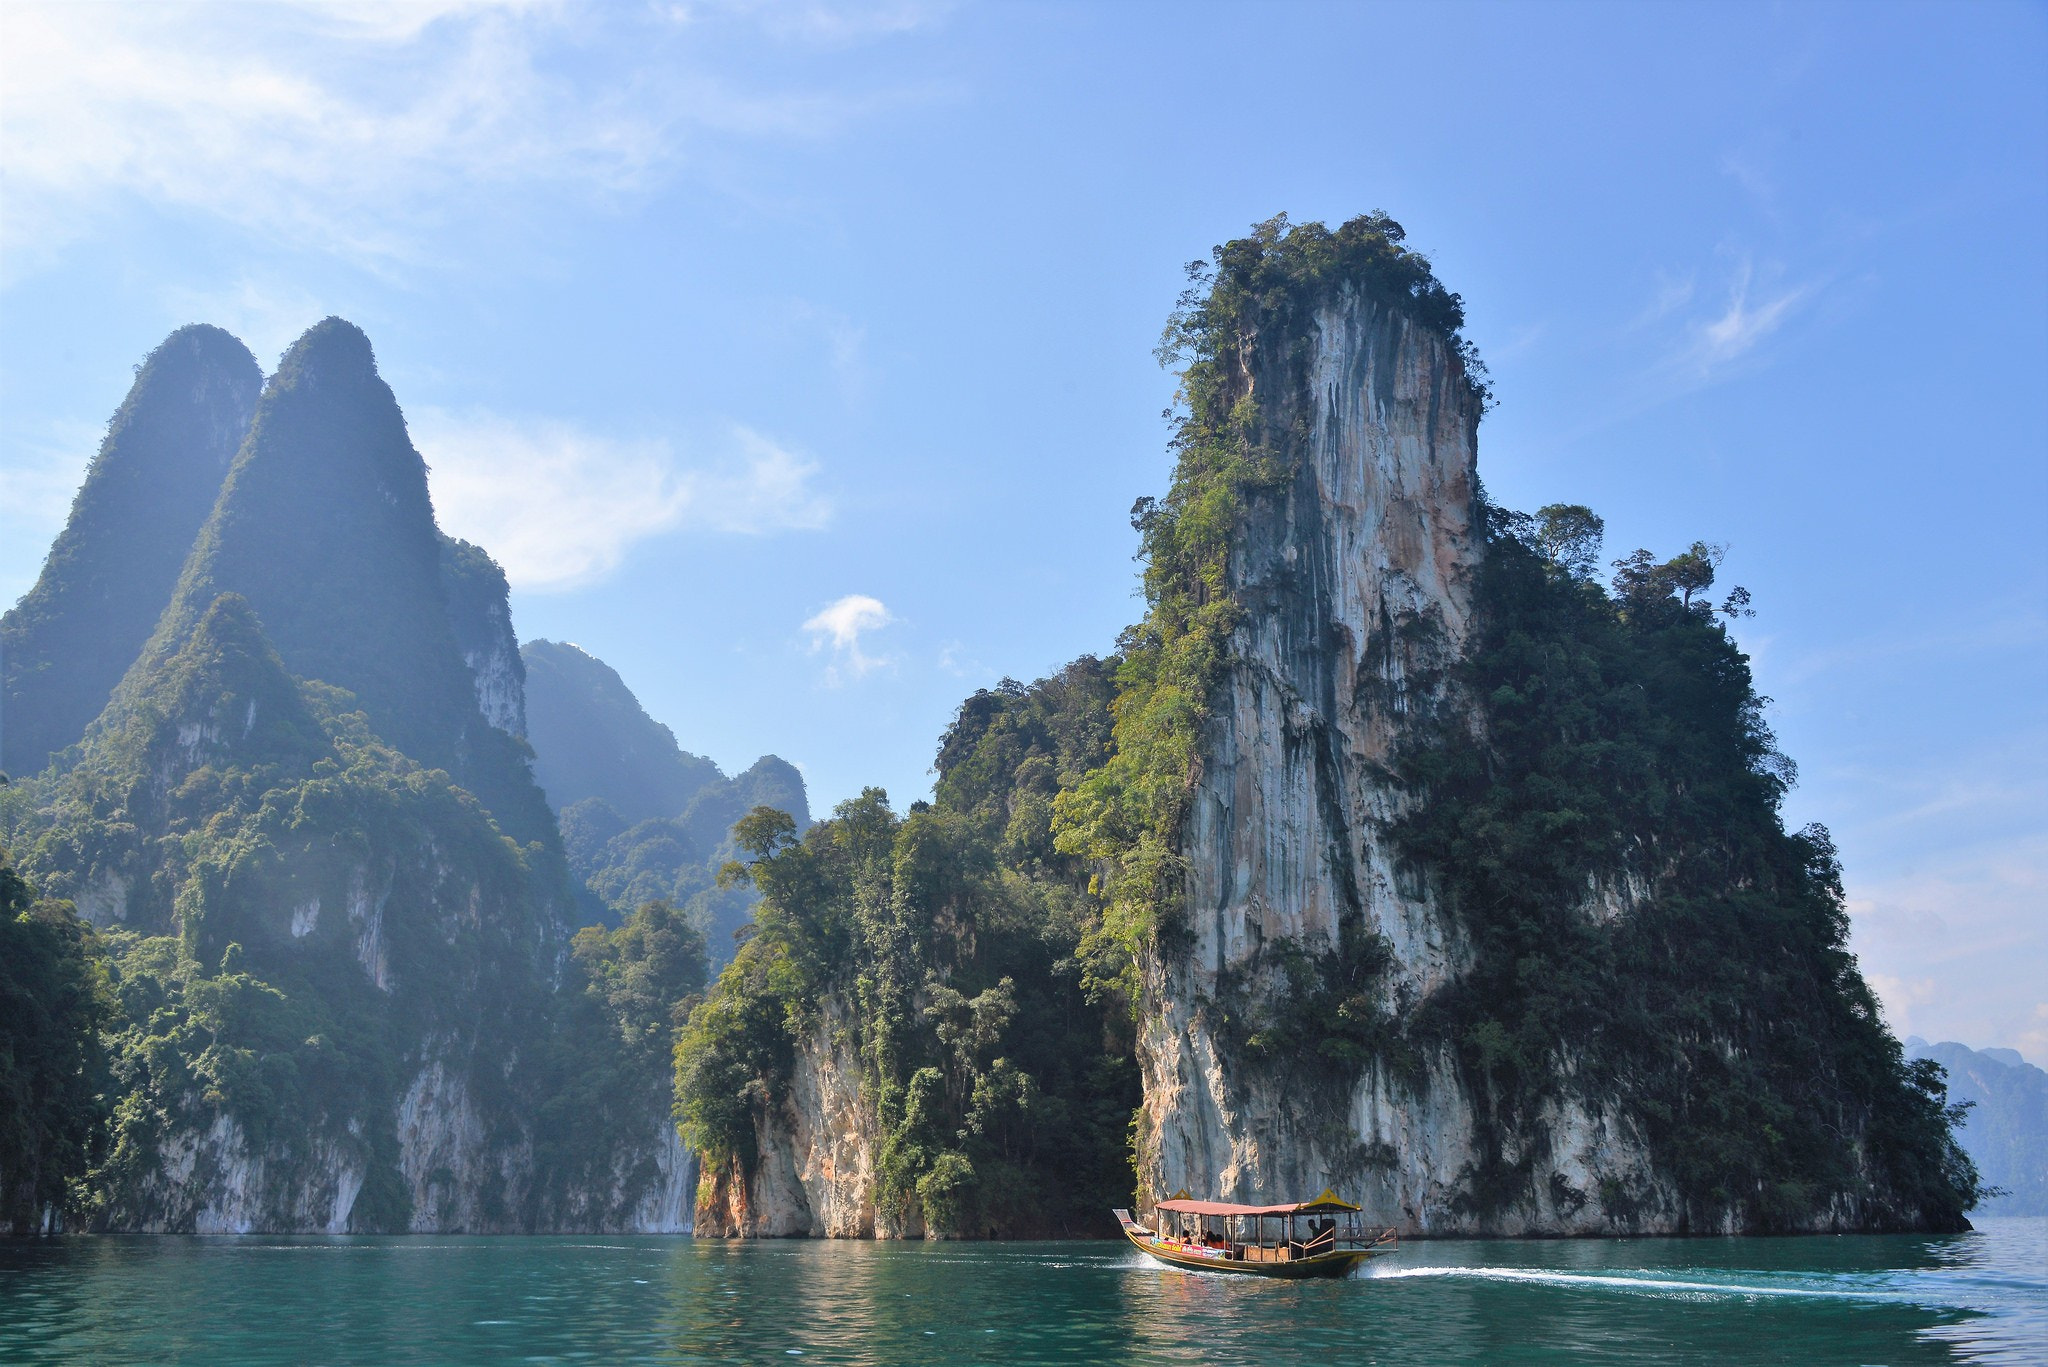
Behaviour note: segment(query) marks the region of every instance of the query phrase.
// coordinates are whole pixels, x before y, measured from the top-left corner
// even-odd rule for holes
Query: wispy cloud
[[[1795,308],[1809,296],[1812,287],[1800,286],[1774,291],[1755,291],[1752,265],[1746,260],[1740,264],[1723,309],[1717,316],[1694,324],[1684,359],[1704,380],[1755,349],[1764,340],[1779,329]]]
[[[823,0],[679,0],[668,8],[669,17],[686,24],[712,17],[734,17],[751,22],[774,36],[820,45],[839,45],[912,30],[931,23],[956,7],[947,0],[865,0],[853,3],[827,3]]]
[[[429,465],[437,513],[446,530],[484,546],[498,559],[515,585],[543,591],[574,588],[614,571],[631,547],[649,538],[685,528],[746,535],[821,528],[831,519],[831,503],[813,487],[818,467],[750,428],[735,427],[721,450],[693,460],[680,460],[666,440],[619,440],[553,421],[516,419],[490,414],[456,415],[426,408],[412,416],[413,438]]]
[[[811,649],[814,653],[829,648],[833,658],[827,668],[824,681],[829,686],[837,686],[848,678],[858,678],[890,662],[889,657],[868,655],[862,648],[862,637],[892,624],[897,621],[880,600],[867,595],[853,594],[838,599],[804,622],[802,629],[812,637]]]
[[[1648,327],[1677,313],[1691,303],[1696,293],[1697,280],[1695,274],[1669,275],[1660,272],[1652,296],[1631,327],[1637,329]]]
[[[2044,937],[2040,918],[2048,902],[2048,836],[2024,835],[1978,845],[1952,856],[1932,858],[1910,870],[1875,878],[1857,878],[1852,863],[1848,885],[1853,944],[1895,1030],[1972,1044],[2042,1049],[2041,984],[2048,979],[2048,937]]]
[[[0,157],[8,188],[0,209],[0,247],[10,277],[34,268],[75,235],[131,203],[208,216],[295,247],[329,251],[382,271],[419,258],[432,231],[503,190],[574,189],[585,203],[646,188],[667,176],[708,136],[807,138],[831,134],[876,105],[876,95],[815,83],[775,88],[740,82],[693,31],[638,9],[510,3],[332,5],[16,4],[0,6]],[[838,27],[848,42],[922,23],[925,7],[854,7]],[[787,23],[830,32],[837,6],[794,11]],[[617,62],[557,61],[564,48],[612,50]]]

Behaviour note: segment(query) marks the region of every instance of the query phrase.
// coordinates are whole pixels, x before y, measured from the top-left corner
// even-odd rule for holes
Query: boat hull
[[[1295,1279],[1344,1276],[1372,1255],[1371,1251],[1359,1249],[1339,1250],[1288,1261],[1245,1261],[1187,1253],[1178,1246],[1125,1229],[1126,1238],[1142,1252],[1162,1264],[1184,1270]]]

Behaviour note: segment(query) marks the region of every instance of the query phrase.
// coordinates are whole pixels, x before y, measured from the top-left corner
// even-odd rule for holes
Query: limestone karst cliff
[[[1460,932],[1425,884],[1403,871],[1387,831],[1406,798],[1388,773],[1405,734],[1431,713],[1458,703],[1447,694],[1450,667],[1467,641],[1482,536],[1474,525],[1480,398],[1451,339],[1398,302],[1340,274],[1218,358],[1214,405],[1257,406],[1246,440],[1276,469],[1245,501],[1229,534],[1224,591],[1239,607],[1202,729],[1181,835],[1185,902],[1172,935],[1144,960],[1139,1054],[1146,1080],[1140,1165],[1147,1188],[1243,1195],[1342,1188],[1375,1215],[1414,1229],[1443,1228],[1473,1149],[1452,1057],[1425,1056],[1419,1085],[1373,1069],[1341,1096],[1282,1061],[1289,1042],[1275,1041],[1277,1067],[1250,1066],[1222,1017],[1245,1018],[1296,987],[1287,971],[1301,956],[1342,958],[1352,945],[1376,938],[1392,958],[1375,1006],[1421,1002],[1459,972],[1466,956]],[[1570,1156],[1578,1186],[1640,1177],[1643,1156],[1628,1136],[1573,1110],[1553,1123],[1586,1146]]]
[[[1110,921],[1132,952],[1145,1094],[1136,1153],[1141,1191],[1189,1189],[1247,1201],[1334,1187],[1408,1232],[1495,1233],[1960,1227],[1975,1183],[1948,1130],[1938,1077],[1906,1065],[1843,945],[1847,924],[1826,832],[1785,833],[1776,813],[1791,767],[1774,749],[1742,657],[1701,591],[1713,578],[1706,547],[1660,567],[1646,552],[1623,562],[1614,597],[1547,551],[1534,523],[1488,508],[1479,490],[1475,439],[1486,391],[1457,332],[1462,311],[1384,217],[1327,229],[1276,222],[1222,249],[1168,335],[1186,368],[1176,484],[1164,502],[1141,507],[1152,613],[1132,637],[1113,762],[1066,800],[1066,842],[1107,859]]]
[[[72,1220],[116,1231],[687,1229],[696,1173],[668,1115],[673,1004],[703,984],[702,932],[662,907],[572,939],[577,914],[555,822],[527,766],[523,680],[503,574],[481,549],[446,538],[436,527],[422,465],[362,333],[332,318],[302,337],[268,384],[208,513],[184,526],[183,567],[111,698],[55,768],[0,789],[0,837],[61,923],[67,903],[93,926],[111,986],[109,1117]],[[111,444],[61,541],[67,574],[90,583],[130,572],[104,519],[193,457],[183,446]]]

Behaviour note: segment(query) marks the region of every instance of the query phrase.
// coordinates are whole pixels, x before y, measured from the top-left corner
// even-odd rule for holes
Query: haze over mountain
[[[733,933],[745,924],[755,898],[746,888],[717,888],[716,870],[736,853],[728,837],[733,824],[757,805],[787,812],[802,830],[811,823],[802,775],[792,766],[771,754],[729,780],[711,760],[682,751],[669,728],[651,719],[614,669],[573,645],[540,640],[523,645],[534,771],[557,812],[572,871],[617,915],[657,898],[685,909],[706,932],[713,965],[730,959]]]
[[[1950,1101],[1972,1105],[1958,1132],[1958,1139],[1976,1163],[1985,1183],[2003,1192],[1984,1203],[1983,1213],[1995,1215],[2048,1215],[2048,1072],[2026,1061],[2017,1051],[2001,1048],[1974,1050],[1955,1042],[1931,1043],[1913,1036],[1904,1041],[1910,1058],[1933,1060],[1947,1071]]]
[[[128,396],[115,414],[35,586],[0,619],[0,770],[18,774],[39,772],[55,752],[78,741],[159,621],[200,528],[209,515],[251,421],[263,378],[255,360],[241,342],[216,326],[194,324],[175,331],[140,364]]]

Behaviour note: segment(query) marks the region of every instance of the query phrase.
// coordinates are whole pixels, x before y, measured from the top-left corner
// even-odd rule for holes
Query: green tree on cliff
[[[108,1077],[99,1035],[113,1009],[93,931],[73,914],[69,904],[41,899],[0,853],[0,1223],[15,1233],[29,1233],[42,1226],[46,1212],[61,1212],[74,1204],[74,1189],[105,1149]]]

